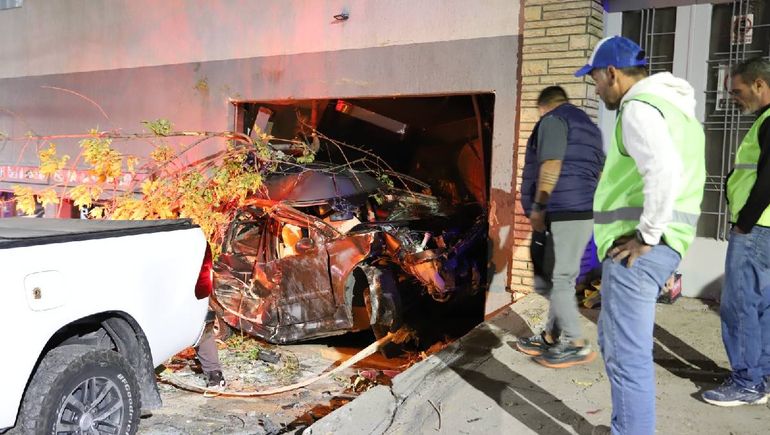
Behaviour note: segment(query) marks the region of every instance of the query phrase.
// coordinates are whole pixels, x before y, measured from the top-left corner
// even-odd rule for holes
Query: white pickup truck
[[[211,255],[202,231],[188,220],[146,221],[99,221],[11,218],[0,220],[0,276],[3,300],[0,304],[0,351],[2,382],[0,397],[0,432],[40,434],[82,433],[87,434],[134,434],[137,430],[140,414],[162,406],[156,384],[154,368],[179,351],[196,343],[202,333],[211,291]]]

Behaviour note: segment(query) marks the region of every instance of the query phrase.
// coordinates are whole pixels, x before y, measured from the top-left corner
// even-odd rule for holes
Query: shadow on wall
[[[721,293],[723,285],[724,279],[724,274],[719,276],[719,277],[704,285],[701,291],[700,296],[701,299],[707,299],[719,302],[721,299]]]

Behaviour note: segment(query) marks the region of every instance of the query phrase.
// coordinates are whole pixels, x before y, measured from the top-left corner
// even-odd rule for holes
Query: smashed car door
[[[275,263],[268,255],[268,220],[263,209],[256,207],[248,207],[238,212],[228,229],[224,240],[222,253],[214,264],[215,290],[212,300],[219,313],[228,324],[245,332],[259,336],[270,335],[270,330],[278,327],[278,318],[275,309],[275,292],[279,282],[275,280]]]
[[[275,243],[275,252],[277,256],[277,269],[280,273],[279,298],[279,315],[282,325],[297,325],[306,324],[307,332],[326,327],[318,322],[331,319],[334,315],[337,306],[332,290],[329,272],[329,259],[326,247],[326,236],[313,225],[310,220],[284,219],[281,212],[272,216],[274,220],[270,226],[273,233],[271,238]]]

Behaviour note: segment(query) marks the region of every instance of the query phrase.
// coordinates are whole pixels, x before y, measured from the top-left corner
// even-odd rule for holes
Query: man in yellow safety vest
[[[656,300],[660,289],[675,270],[694,238],[705,181],[705,139],[702,127],[695,115],[694,89],[685,81],[665,72],[648,76],[644,52],[634,41],[616,35],[599,41],[586,65],[575,73],[576,77],[590,73],[596,84],[596,91],[609,110],[617,110],[618,114],[607,155],[605,166],[594,197],[594,236],[602,266],[601,311],[599,319],[599,342],[610,382],[613,408],[611,426],[613,434],[653,434],[655,430],[655,379],[652,355]]]
[[[770,104],[770,62],[759,57],[737,65],[731,73],[731,96],[745,114],[754,114],[758,117],[745,136],[737,151],[734,168],[727,181],[727,196],[733,225],[729,239],[720,309],[723,342],[732,368],[731,374],[721,386],[703,393],[702,397],[706,402],[720,406],[734,406],[746,404],[766,404],[770,393],[767,383],[770,379],[770,206]]]

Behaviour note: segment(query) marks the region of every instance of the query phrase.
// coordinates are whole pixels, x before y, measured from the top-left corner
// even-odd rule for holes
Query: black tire
[[[402,321],[402,307],[401,300],[397,285],[392,273],[386,270],[381,270],[376,274],[381,290],[381,294],[380,305],[377,318],[380,320],[375,323],[371,323],[371,319],[374,318],[374,308],[371,300],[372,296],[370,287],[365,289],[363,294],[365,307],[370,320],[370,326],[375,338],[380,339],[384,337],[390,332],[395,332],[401,327]],[[380,353],[387,358],[397,357],[403,353],[403,347],[401,343],[397,343],[389,342],[380,348]]]
[[[126,358],[113,350],[99,350],[88,346],[70,345],[53,349],[46,354],[37,369],[25,393],[15,430],[23,434],[77,434],[81,433],[96,434],[135,434],[138,429],[141,405],[138,382]],[[79,403],[84,404],[88,412],[78,410]],[[85,428],[95,428],[89,432]]]
[[[367,315],[370,320],[370,327],[375,337],[375,338],[379,339],[385,337],[389,331],[387,327],[379,324],[372,324],[371,320],[374,316],[373,311],[370,292],[368,288],[364,290],[364,303]]]

